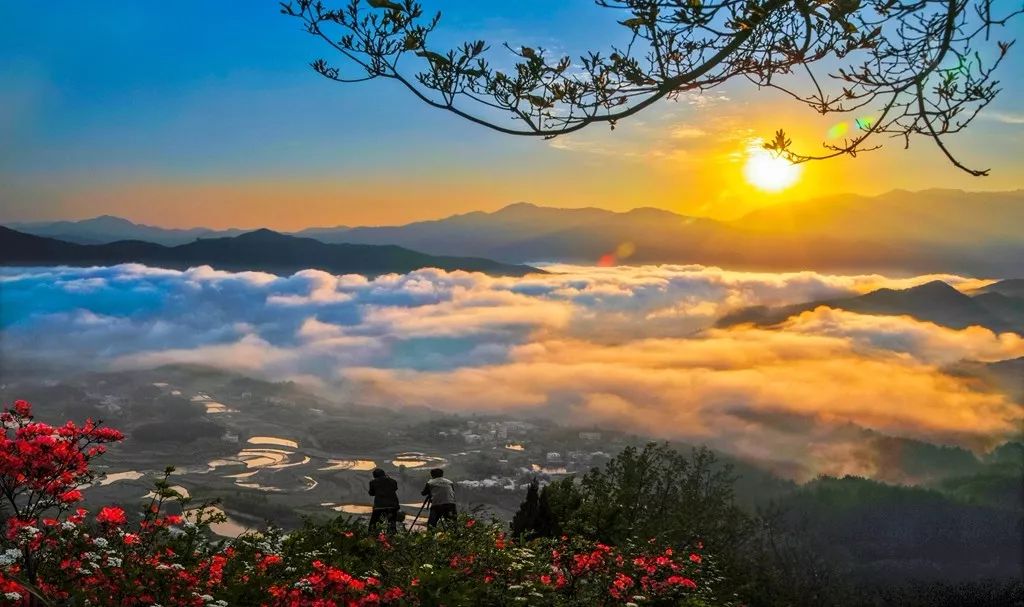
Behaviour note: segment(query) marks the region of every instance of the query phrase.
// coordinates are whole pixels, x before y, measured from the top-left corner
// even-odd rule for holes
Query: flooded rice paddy
[[[337,471],[341,470],[362,471],[371,471],[376,468],[376,464],[373,460],[351,459],[329,459],[325,461],[328,465],[318,468],[319,471]]]
[[[390,464],[395,467],[416,468],[430,465],[438,467],[443,467],[448,461],[443,457],[427,455],[421,452],[404,452],[396,455]]]

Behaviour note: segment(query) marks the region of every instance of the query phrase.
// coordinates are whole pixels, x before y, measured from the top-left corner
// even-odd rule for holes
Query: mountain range
[[[875,197],[841,196],[781,204],[759,210],[731,223],[687,216],[660,209],[642,208],[620,213],[598,208],[561,209],[518,202],[493,212],[474,212],[395,226],[309,228],[293,234],[332,244],[396,245],[433,255],[476,256],[513,264],[541,262],[696,263],[742,269],[774,270],[871,271],[898,273],[956,272],[982,276],[1009,277],[1019,275],[1024,262],[1024,191],[973,193],[951,190],[930,190],[919,192],[894,191]],[[107,243],[127,239],[178,245],[200,238],[238,236],[240,229],[217,231],[201,228],[173,231],[106,216],[78,222],[8,224],[19,231],[85,244]]]
[[[231,271],[262,271],[281,274],[289,274],[305,269],[319,269],[336,274],[357,273],[373,276],[388,273],[405,273],[428,267],[450,270],[478,271],[492,274],[518,276],[540,271],[529,266],[505,264],[482,258],[434,256],[392,245],[327,244],[317,240],[286,235],[263,229],[234,236],[198,239],[190,243],[171,247],[137,240],[124,240],[106,244],[78,244],[20,232],[0,226],[0,265],[62,265],[83,266],[137,263],[161,267],[183,269],[200,265],[211,265],[219,269]]]
[[[884,288],[854,297],[815,301],[788,306],[774,307],[757,306],[742,309],[722,317],[718,322],[719,326],[730,326],[739,324],[772,325],[799,314],[823,306],[865,314],[880,315],[904,315],[952,328],[961,329],[975,325],[988,328],[997,333],[1010,331],[1024,335],[1024,296],[1014,295],[1022,280],[1000,281],[970,294],[964,293],[944,282],[937,280],[908,289],[898,290]]]
[[[77,244],[105,244],[125,240],[140,240],[170,246],[186,244],[200,238],[237,236],[251,230],[238,229],[216,230],[204,228],[174,229],[134,223],[125,219],[109,215],[78,221],[32,222],[16,222],[5,224],[9,228],[25,233],[53,238]]]

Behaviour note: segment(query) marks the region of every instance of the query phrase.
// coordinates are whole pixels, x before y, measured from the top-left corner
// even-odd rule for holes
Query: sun
[[[743,168],[744,177],[750,184],[759,189],[768,192],[779,192],[793,186],[800,178],[802,171],[802,165],[795,164],[771,151],[764,149],[760,141],[749,144],[747,151],[747,159]]]

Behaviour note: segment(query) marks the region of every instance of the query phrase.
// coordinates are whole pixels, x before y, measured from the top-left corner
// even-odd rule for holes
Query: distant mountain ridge
[[[1024,226],[1024,190],[997,192],[968,192],[946,189],[931,189],[916,192],[894,190],[878,196],[840,195],[770,206],[751,212],[736,222],[737,226],[750,230],[767,230],[773,233],[794,233],[823,235],[841,233],[864,240],[885,240],[897,235],[905,242],[948,244],[952,243],[1007,242],[1020,242],[1022,237],[1020,226]]]
[[[777,324],[791,317],[821,306],[874,315],[904,315],[956,329],[963,329],[970,326],[983,326],[997,333],[1014,332],[1024,335],[1024,298],[1005,296],[994,290],[972,296],[964,293],[944,282],[936,280],[925,284],[902,290],[883,288],[855,297],[816,301],[774,308],[759,306],[742,309],[725,316],[718,321],[718,326],[730,326],[749,323],[764,326]],[[985,289],[998,289],[1002,282],[1012,284],[1019,281],[1009,280],[991,285]]]
[[[6,224],[9,228],[25,233],[59,239],[77,244],[104,244],[124,240],[141,240],[169,246],[188,243],[203,237],[218,237],[237,236],[250,230],[239,229],[215,230],[201,227],[184,229],[166,228],[135,223],[119,217],[105,215],[78,221],[15,223]]]
[[[263,229],[231,237],[200,239],[187,244],[170,247],[154,243],[132,240],[96,245],[83,245],[23,233],[0,226],[0,265],[60,265],[83,266],[140,263],[152,266],[180,269],[202,265],[230,271],[262,271],[279,274],[289,274],[306,269],[319,269],[336,274],[356,273],[370,275],[393,273],[407,273],[421,268],[434,267],[451,271],[460,270],[519,276],[541,271],[528,266],[504,264],[483,258],[432,256],[398,246],[327,244],[313,239],[290,236]]]
[[[592,264],[602,259],[620,263],[667,263],[717,265],[736,269],[904,272],[956,272],[982,276],[1005,277],[1019,275],[1024,255],[1024,192],[967,193],[954,190],[930,190],[916,193],[895,191],[875,197],[841,196],[781,204],[755,211],[733,223],[686,216],[657,208],[639,208],[624,213],[595,208],[558,209],[519,202],[492,212],[478,211],[397,226],[308,228],[294,234],[330,243],[397,245],[434,255],[471,255],[516,264],[547,261]],[[106,242],[99,225],[79,226],[90,221],[109,224],[112,217],[93,220],[29,225],[22,230],[41,235],[58,234],[85,242]],[[213,235],[234,235],[239,231],[169,230],[157,235],[158,228],[127,223],[114,231],[122,238],[169,242]]]

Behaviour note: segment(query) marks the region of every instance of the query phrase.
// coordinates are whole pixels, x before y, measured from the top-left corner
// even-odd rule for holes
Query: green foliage
[[[545,488],[555,518],[564,531],[618,545],[632,538],[650,539],[685,544],[703,542],[714,549],[732,549],[738,546],[750,530],[751,519],[736,505],[733,490],[734,477],[730,466],[720,464],[708,448],[695,449],[687,456],[663,444],[650,443],[641,449],[627,447],[602,469],[591,470],[577,482],[566,480]]]
[[[533,479],[528,488],[526,499],[521,505],[519,510],[514,516],[510,526],[514,536],[530,538],[545,537],[557,537],[561,535],[561,529],[549,503],[551,492],[547,490],[541,495],[537,479]],[[572,488],[571,481],[568,486]]]

